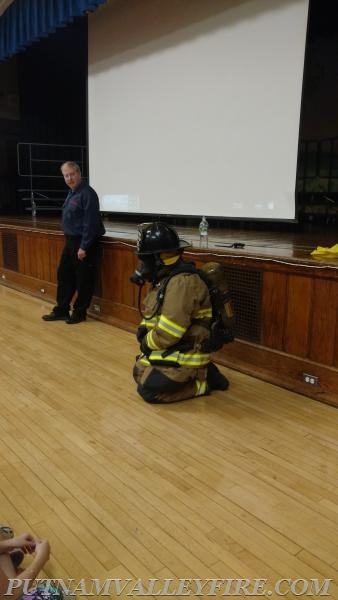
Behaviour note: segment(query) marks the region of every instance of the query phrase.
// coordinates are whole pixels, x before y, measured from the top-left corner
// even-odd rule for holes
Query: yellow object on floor
[[[338,255],[338,244],[333,245],[331,248],[318,246],[315,250],[311,252],[311,255],[322,255],[327,254]]]

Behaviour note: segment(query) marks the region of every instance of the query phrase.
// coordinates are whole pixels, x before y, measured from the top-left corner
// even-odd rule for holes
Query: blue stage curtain
[[[8,58],[23,50],[32,43],[48,35],[56,30],[56,28],[64,26],[75,18],[83,16],[87,12],[94,11],[99,5],[103,4],[108,0],[15,0],[7,9],[0,18],[0,61]]]

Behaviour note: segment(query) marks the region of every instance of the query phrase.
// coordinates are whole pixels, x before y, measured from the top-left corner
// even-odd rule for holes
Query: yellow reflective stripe
[[[164,365],[167,362],[175,362],[182,366],[196,367],[204,366],[209,363],[210,359],[210,354],[208,353],[200,354],[202,353],[194,353],[190,354],[186,353],[181,353],[177,351],[170,354],[164,357],[162,355],[162,351],[153,351],[150,356],[150,361],[163,361]]]
[[[202,381],[196,380],[196,396],[204,395],[206,393],[207,389],[207,385],[206,381]]]
[[[141,357],[143,358],[139,358],[139,362],[146,366],[147,367],[151,366],[150,365],[150,363],[145,354],[144,356]]]
[[[181,338],[185,332],[187,328],[184,328],[170,320],[166,317],[162,314],[158,323],[158,327],[162,330],[177,338]]]
[[[193,355],[189,356],[185,355],[180,355],[183,357],[178,359],[178,363],[182,366],[194,367],[198,367],[205,366],[210,360],[210,355]]]
[[[138,361],[145,365],[148,366],[150,365],[150,363],[147,357],[145,356],[147,355],[145,355],[141,356],[138,360],[140,360]]]
[[[210,308],[201,309],[197,311],[196,315],[194,315],[194,318],[211,318],[212,316],[212,308],[208,307]]]
[[[158,350],[161,348],[154,342],[153,337],[154,330],[153,332],[153,330],[148,333],[146,338],[146,342],[148,346],[151,350]]]
[[[156,325],[157,321],[157,319],[155,318],[149,319],[145,319],[145,318],[141,320],[140,326],[145,326],[150,329],[151,328],[152,328]]]

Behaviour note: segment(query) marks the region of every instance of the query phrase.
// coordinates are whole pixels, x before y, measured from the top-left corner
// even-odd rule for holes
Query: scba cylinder
[[[234,312],[233,304],[229,290],[224,270],[221,264],[217,262],[208,262],[203,265],[202,269],[211,285],[218,297],[218,308],[222,319],[223,325],[227,328],[233,328],[235,315]]]

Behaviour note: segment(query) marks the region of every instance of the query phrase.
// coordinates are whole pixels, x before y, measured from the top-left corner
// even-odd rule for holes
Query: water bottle
[[[37,209],[36,203],[34,197],[32,197],[31,202],[31,213],[33,217],[36,217]]]
[[[200,247],[208,247],[208,228],[209,226],[207,220],[205,216],[203,216],[201,221],[199,225],[199,231]]]

